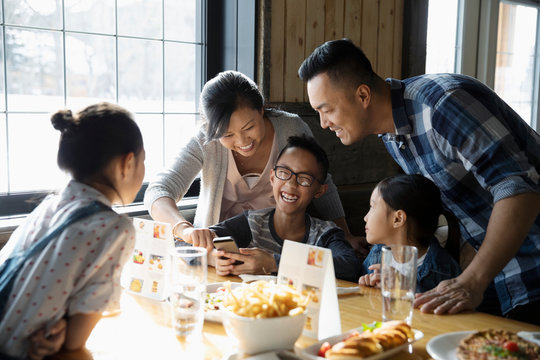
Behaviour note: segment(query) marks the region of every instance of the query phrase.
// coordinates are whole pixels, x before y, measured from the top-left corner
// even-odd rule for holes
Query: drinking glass
[[[383,307],[382,312],[383,321],[397,320],[401,320],[411,325],[412,321],[414,296],[416,287],[417,261],[417,248],[413,246],[404,246],[395,245],[391,246],[385,246],[382,248],[381,271],[381,286]]]
[[[170,301],[172,308],[172,324],[178,339],[182,340],[201,337],[204,318],[204,306],[206,293],[207,273],[207,251],[205,248],[193,247],[180,247],[170,250],[171,260],[170,287]]]

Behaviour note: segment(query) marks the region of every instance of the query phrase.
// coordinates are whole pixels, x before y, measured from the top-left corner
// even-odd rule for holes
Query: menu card
[[[168,254],[169,250],[175,247],[170,224],[153,221],[140,218],[133,218],[133,222],[136,232],[136,238],[133,253],[123,269],[122,278],[122,284],[129,292],[160,300],[167,299],[167,293],[165,287],[167,275],[170,269],[170,260]]]
[[[324,248],[286,240],[283,246],[277,278],[277,282],[292,285],[306,295],[311,294],[311,300],[307,306],[307,320],[303,331],[303,335],[321,339],[341,333],[341,325],[333,261],[331,250]]]

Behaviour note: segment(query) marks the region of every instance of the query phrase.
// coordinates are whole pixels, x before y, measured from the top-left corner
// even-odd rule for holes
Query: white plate
[[[207,310],[205,307],[205,320],[222,323],[220,322],[222,322],[221,311],[222,310]],[[223,282],[218,282],[216,283],[212,283],[208,284],[206,290],[207,294],[216,293],[217,289],[225,285],[224,284]],[[233,289],[237,287],[242,286],[242,283],[235,282],[231,282],[231,289]]]
[[[318,356],[318,352],[322,344],[327,341],[332,345],[336,344],[344,339],[351,333],[355,331],[362,333],[364,328],[359,328],[353,329],[345,333],[327,338],[322,340],[317,343],[303,349],[296,348],[296,353],[300,355],[303,359],[316,360],[324,360],[324,358]],[[385,351],[381,353],[373,355],[369,357],[364,358],[363,360],[373,360],[382,359],[394,354],[402,350],[406,350],[409,345],[421,339],[424,335],[421,331],[413,329],[415,337],[413,340],[409,340],[409,342],[396,347]]]
[[[460,331],[456,332],[447,333],[436,336],[429,340],[426,347],[428,354],[436,360],[457,360],[456,351],[459,345],[460,341],[470,334],[477,331]]]
[[[223,360],[241,360],[239,359],[246,360],[288,360],[301,359],[291,352],[287,350],[278,350],[276,351],[272,351],[259,354],[252,355],[242,356],[236,353],[224,356]]]
[[[270,282],[276,282],[277,276],[273,275],[260,275],[244,274],[240,274],[239,276],[242,280],[244,282],[251,282],[255,281],[262,280]]]
[[[458,332],[454,332],[438,335],[429,340],[426,347],[428,353],[436,360],[458,360],[456,351],[462,339],[464,339],[467,335],[477,332],[475,331],[462,331]],[[531,332],[521,331],[516,334],[526,340],[527,340],[540,345],[540,332]]]
[[[521,331],[517,333],[517,335],[529,341],[537,344],[540,345],[540,332],[535,332]]]

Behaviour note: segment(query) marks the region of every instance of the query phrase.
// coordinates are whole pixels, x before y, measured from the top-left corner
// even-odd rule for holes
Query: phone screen
[[[218,250],[235,253],[239,253],[239,250],[233,238],[229,236],[225,237],[218,237],[213,239],[214,247]],[[238,260],[233,264],[236,265],[243,264],[243,262]],[[226,257],[222,257],[222,259],[226,259]]]

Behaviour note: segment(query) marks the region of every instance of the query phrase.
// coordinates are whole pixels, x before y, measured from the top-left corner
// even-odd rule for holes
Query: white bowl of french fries
[[[306,320],[306,304],[310,300],[290,286],[264,281],[257,281],[228,291],[223,301],[223,325],[228,335],[237,340],[239,353],[248,354],[254,354],[267,351],[294,348],[294,344],[301,334]]]

